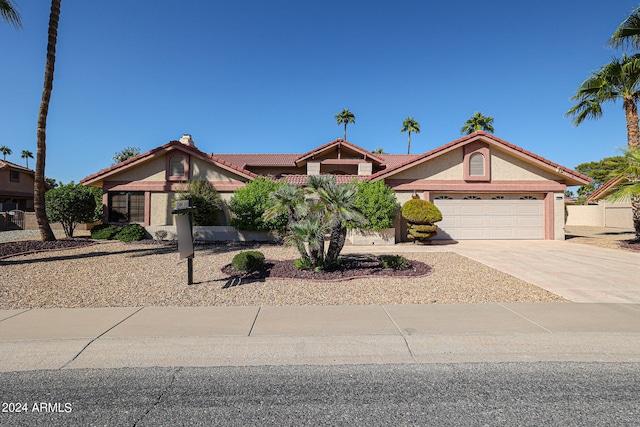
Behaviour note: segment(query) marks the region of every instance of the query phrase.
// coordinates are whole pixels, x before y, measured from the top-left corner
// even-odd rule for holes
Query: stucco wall
[[[174,195],[173,193],[151,193],[151,212],[150,225],[166,225],[173,224],[173,216],[171,213],[172,208],[171,201]]]
[[[562,193],[554,193],[554,233],[554,240],[565,240],[564,225],[565,227],[565,214],[564,207],[565,209],[564,194]]]
[[[463,158],[463,150],[460,148],[432,159],[393,176],[393,179],[434,179],[443,180],[448,179],[457,180],[461,180],[463,176],[463,168],[462,164]]]
[[[552,173],[538,167],[499,149],[491,147],[491,180],[554,180],[558,178]]]
[[[609,203],[602,201],[596,205],[571,205],[567,206],[568,211],[567,226],[590,226],[601,227],[624,228],[633,228],[633,224],[631,207],[629,203]]]
[[[191,157],[191,179],[196,180],[214,181],[231,182],[242,182],[239,179],[232,177],[230,172],[197,158]]]
[[[161,157],[153,158],[146,162],[135,167],[109,177],[109,181],[164,181],[166,178],[166,165],[165,156],[159,156]]]
[[[15,182],[10,180],[10,171],[5,169],[5,170],[0,171],[0,192],[7,191],[25,193],[33,194],[34,179],[33,175],[27,174],[28,173],[19,172],[19,182]]]

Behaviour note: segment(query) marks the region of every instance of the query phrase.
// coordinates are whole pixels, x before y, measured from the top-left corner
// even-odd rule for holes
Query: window
[[[463,200],[482,200],[482,198],[478,196],[472,195],[467,196],[463,197]]]
[[[15,182],[20,182],[20,173],[17,171],[11,170],[10,173],[10,181]]]
[[[121,192],[119,193],[109,193],[109,198],[108,202],[109,208],[109,214],[108,218],[109,222],[132,223],[144,223],[145,198],[143,192]]]
[[[184,157],[180,156],[173,156],[170,160],[170,177],[184,177],[185,175],[184,161]]]
[[[446,195],[441,195],[434,197],[434,200],[453,200],[453,197]]]
[[[484,169],[484,155],[480,153],[474,153],[470,155],[469,164],[469,176],[485,176]]]
[[[497,195],[499,196],[494,196],[490,199],[495,200],[509,200],[509,197],[501,195]]]
[[[520,200],[538,200],[538,198],[534,196],[532,196],[526,195],[528,196],[524,196],[520,197]]]

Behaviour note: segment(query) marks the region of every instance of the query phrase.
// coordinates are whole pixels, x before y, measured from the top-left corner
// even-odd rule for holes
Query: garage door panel
[[[435,239],[544,239],[544,202],[540,200],[465,200],[434,200],[443,215],[443,220],[437,224],[440,229]]]

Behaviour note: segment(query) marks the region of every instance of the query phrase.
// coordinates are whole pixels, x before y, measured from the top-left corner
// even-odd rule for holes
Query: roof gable
[[[16,164],[5,160],[0,160],[0,170],[6,169],[9,170],[15,170],[28,174],[35,174],[35,172],[31,169]]]
[[[181,151],[193,156],[197,157],[242,177],[251,179],[257,177],[256,174],[223,159],[205,153],[192,146],[187,145],[177,141],[171,141],[164,145],[140,154],[123,162],[113,165],[110,167],[103,169],[96,173],[86,177],[80,181],[84,185],[90,185],[97,182],[102,181],[109,177],[138,166],[160,156],[173,151]]]
[[[354,153],[362,157],[363,160],[368,160],[377,165],[384,163],[384,159],[363,148],[349,142],[341,138],[335,140],[325,144],[299,156],[295,160],[296,165],[300,166],[310,159],[321,158],[335,150],[338,154],[338,158],[342,157],[342,153]]]
[[[575,171],[558,164],[499,138],[493,135],[483,131],[478,131],[471,134],[450,142],[413,158],[389,167],[369,177],[369,180],[374,181],[392,177],[392,176],[456,149],[476,141],[481,141],[497,147],[504,150],[517,157],[534,164],[543,169],[550,171],[566,180],[570,181],[569,185],[582,185],[591,182],[590,178]]]

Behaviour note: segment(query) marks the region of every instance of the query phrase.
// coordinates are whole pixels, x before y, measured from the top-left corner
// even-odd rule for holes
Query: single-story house
[[[442,211],[444,219],[439,224],[439,239],[564,239],[564,192],[566,187],[587,184],[590,178],[485,132],[478,131],[424,153],[415,155],[377,154],[342,139],[337,139],[301,154],[208,154],[197,148],[189,135],[102,170],[81,180],[84,185],[102,188],[106,222],[136,222],[146,226],[173,224],[171,200],[175,191],[180,190],[186,180],[208,180],[226,202],[232,197],[234,191],[259,176],[269,176],[303,186],[308,175],[333,174],[340,183],[354,180],[382,181],[395,190],[398,202],[403,203],[415,196],[434,202]],[[405,240],[405,227],[399,219],[396,223],[396,240]]]
[[[0,160],[0,203],[4,206],[13,206],[19,210],[26,211],[34,211],[34,180],[35,172],[27,168],[4,160]]]

